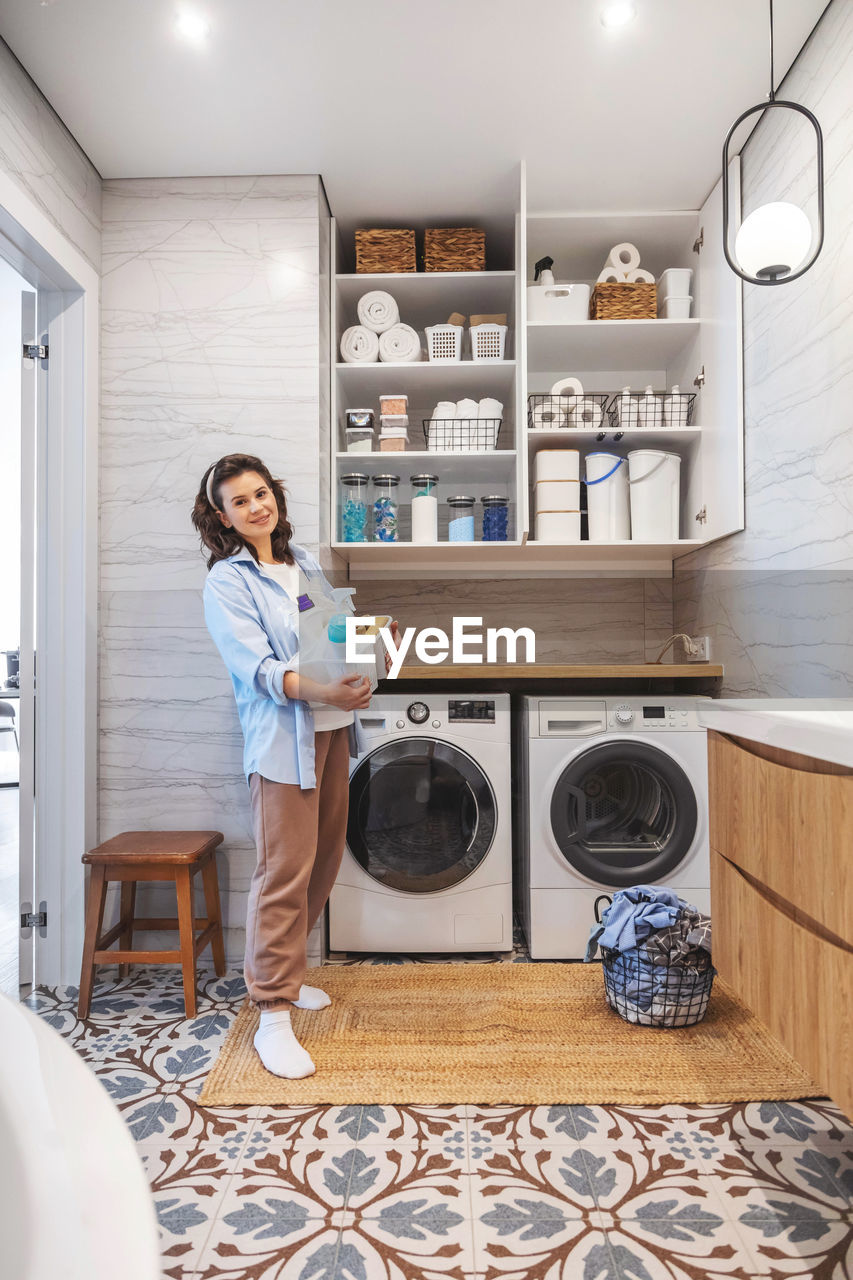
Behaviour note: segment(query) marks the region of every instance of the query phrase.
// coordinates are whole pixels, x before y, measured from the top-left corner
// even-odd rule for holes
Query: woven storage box
[[[414,272],[417,270],[415,246],[415,231],[408,229],[374,229],[372,230],[357,230],[355,234],[356,256],[356,273]]]
[[[590,305],[590,318],[594,320],[645,319],[657,318],[656,284],[643,282],[629,283],[609,282],[596,284],[592,294]]]
[[[426,228],[424,236],[425,271],[485,271],[485,231],[474,228]]]

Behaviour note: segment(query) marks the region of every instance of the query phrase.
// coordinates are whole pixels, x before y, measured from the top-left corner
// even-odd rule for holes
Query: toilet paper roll
[[[551,396],[570,395],[583,396],[583,386],[579,379],[572,377],[566,377],[553,384],[550,390]]]
[[[576,400],[568,411],[568,423],[570,427],[597,430],[601,424],[603,415],[602,406],[594,399],[590,397],[583,397]]]
[[[533,429],[551,430],[556,429],[563,429],[567,427],[567,419],[566,410],[557,399],[537,402],[532,411]]]
[[[623,242],[614,246],[609,253],[606,266],[611,266],[623,272],[634,270],[640,266],[640,255],[635,245],[629,242]]]
[[[597,283],[625,283],[627,278],[627,274],[619,268],[610,267],[605,267],[597,278]]]
[[[649,272],[643,269],[636,269],[626,272],[626,281],[631,283],[638,282],[655,283],[655,277]]]

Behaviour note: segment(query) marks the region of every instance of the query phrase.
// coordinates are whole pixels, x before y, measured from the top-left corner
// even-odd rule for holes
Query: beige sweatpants
[[[306,939],[326,904],[339,869],[345,845],[348,803],[349,730],[345,727],[315,734],[315,788],[304,790],[297,785],[274,782],[255,772],[249,778],[257,861],[250,888],[246,936],[245,977],[250,998],[261,1008],[284,1007],[297,998],[306,972]]]

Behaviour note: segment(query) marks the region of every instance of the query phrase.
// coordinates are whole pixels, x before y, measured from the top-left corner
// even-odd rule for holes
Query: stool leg
[[[120,937],[120,949],[125,950],[131,950],[133,946],[133,925],[135,913],[136,887],[136,881],[122,881],[121,886],[121,921],[125,926]],[[129,963],[119,964],[119,978],[123,979],[129,975],[131,967]]]
[[[97,864],[92,867],[87,900],[84,941],[78,1002],[78,1018],[86,1019],[89,1015],[95,965],[94,956],[101,933],[106,895],[105,867]]]
[[[211,948],[216,976],[223,976],[226,971],[221,911],[215,853],[211,852],[202,869],[202,875],[208,922],[215,922],[216,927],[211,939]]]
[[[197,1010],[196,997],[196,981],[194,948],[194,918],[192,873],[190,867],[179,867],[176,871],[176,886],[181,958],[186,1018],[195,1018]]]

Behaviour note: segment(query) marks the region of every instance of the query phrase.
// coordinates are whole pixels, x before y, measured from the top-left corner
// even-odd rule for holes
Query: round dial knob
[[[617,723],[623,725],[628,725],[632,723],[634,719],[634,711],[629,705],[623,705],[616,708],[614,716]]]
[[[419,724],[423,724],[428,718],[430,713],[427,705],[422,702],[415,702],[409,706],[407,712],[408,718],[412,723]]]

